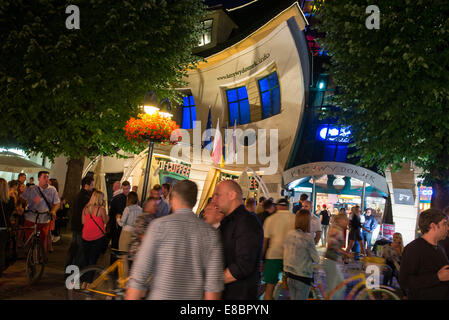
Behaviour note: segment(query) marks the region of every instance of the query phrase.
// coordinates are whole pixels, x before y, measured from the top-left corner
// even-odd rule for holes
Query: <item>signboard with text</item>
[[[400,189],[394,188],[394,200],[395,204],[408,205],[409,205],[413,206],[415,203],[412,190],[408,189]]]
[[[392,241],[393,237],[393,235],[395,232],[395,225],[393,224],[382,224],[380,229],[379,236],[390,241]]]
[[[179,162],[175,162],[165,158],[157,158],[159,169],[168,173],[172,173],[183,177],[187,179],[189,178],[190,174],[191,165],[186,163]]]

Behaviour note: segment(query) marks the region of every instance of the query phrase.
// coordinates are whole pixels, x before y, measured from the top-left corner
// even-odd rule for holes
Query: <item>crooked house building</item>
[[[343,207],[347,209],[354,205],[376,210],[378,221],[386,223],[383,229],[376,232],[391,237],[393,230],[401,232],[406,244],[415,238],[417,214],[426,204],[420,202],[421,193],[417,186],[418,169],[410,166],[398,173],[357,166],[357,159],[350,158],[351,128],[336,125],[336,119],[319,120],[319,110],[333,107],[327,103],[336,90],[321,65],[330,58],[318,47],[316,39],[321,36],[310,28],[313,14],[313,1],[285,1],[275,2],[259,0],[245,3],[237,7],[213,6],[213,1],[209,1],[210,9],[203,22],[205,31],[194,53],[206,59],[189,72],[185,79],[188,85],[178,89],[184,96],[182,105],[178,106],[173,118],[190,135],[182,143],[189,150],[187,154],[176,154],[170,146],[155,145],[150,174],[150,185],[186,179],[194,180],[200,189],[196,209],[198,214],[212,195],[216,184],[223,179],[236,179],[243,185],[246,197],[272,197],[276,200],[282,195],[289,195],[292,207],[302,193],[308,194],[315,206],[325,204],[332,211]],[[94,173],[104,178],[104,185],[110,197],[112,183],[116,180],[127,180],[142,190],[147,150],[138,155],[129,155],[129,159],[99,158],[86,164],[83,174]],[[210,112],[213,129],[219,126],[223,139],[224,155],[228,163],[216,163],[193,152],[199,125],[202,133],[206,128]],[[240,129],[243,133],[233,138],[244,155],[238,163],[229,163],[229,150],[230,140],[226,138],[226,129]],[[54,174],[64,179],[63,165],[56,163]],[[265,156],[247,157],[250,153],[259,151]],[[259,142],[264,129],[266,133],[266,143]]]

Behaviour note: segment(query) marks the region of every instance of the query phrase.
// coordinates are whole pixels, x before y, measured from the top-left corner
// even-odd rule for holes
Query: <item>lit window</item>
[[[206,20],[202,22],[203,28],[203,32],[200,39],[199,46],[203,46],[208,44],[211,42],[212,34],[212,29],[213,21],[211,18],[210,20]]]
[[[185,129],[191,129],[195,128],[196,114],[196,110],[195,103],[194,99],[192,95],[185,97],[183,97],[183,109],[182,128]]]
[[[278,78],[277,74],[278,73],[274,72],[263,78],[258,81],[259,85],[260,94],[262,102],[262,119],[264,119],[280,113],[280,90]]]
[[[237,124],[245,124],[250,122],[250,111],[247,91],[245,86],[242,87],[235,88],[226,91],[227,96],[227,100],[229,108],[229,122],[232,127],[236,119]]]

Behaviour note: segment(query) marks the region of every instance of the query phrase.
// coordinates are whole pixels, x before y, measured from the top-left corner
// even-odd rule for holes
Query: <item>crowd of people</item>
[[[126,253],[126,270],[130,277],[127,286],[126,299],[198,299],[252,300],[259,299],[263,282],[265,300],[273,299],[274,288],[282,277],[289,291],[290,299],[303,300],[308,299],[313,280],[314,265],[321,262],[325,273],[327,293],[331,293],[344,278],[341,267],[350,259],[372,254],[372,235],[378,223],[369,208],[362,214],[359,206],[355,205],[348,212],[343,208],[329,212],[325,204],[316,209],[317,216],[306,194],[301,195],[299,203],[292,209],[288,198],[281,198],[275,202],[272,198],[244,199],[241,187],[233,179],[219,182],[199,217],[193,212],[198,196],[197,184],[189,180],[178,181],[173,187],[168,183],[152,186],[149,197],[140,201],[135,189],[126,181],[113,183],[113,197],[107,205],[103,191],[94,189],[94,179],[89,176],[82,179],[81,188],[74,201],[71,216],[72,241],[67,256],[66,265],[86,266],[96,264],[98,259],[109,247]],[[449,299],[449,265],[448,210],[429,209],[420,214],[418,223],[422,236],[405,246],[400,233],[394,233],[392,242],[374,250],[387,261],[383,273],[383,284],[392,286],[395,279],[403,296],[409,299]],[[0,271],[5,267],[5,230],[9,221],[25,226],[33,226],[39,211],[38,225],[46,251],[51,252],[51,243],[57,239],[57,228],[51,222],[64,207],[58,193],[58,181],[50,179],[47,171],[38,174],[38,185],[26,185],[23,175],[8,184],[4,179],[0,179],[0,202],[3,218],[0,218]],[[345,291],[343,286],[332,298],[343,299]],[[81,288],[86,288],[93,279],[85,278]],[[117,258],[111,255],[111,264]]]
[[[57,179],[49,178],[49,172],[41,170],[38,174],[38,184],[34,184],[34,178],[30,177],[28,183],[25,183],[27,177],[25,173],[19,173],[17,180],[12,180],[8,182],[4,179],[0,177],[0,274],[12,263],[17,256],[16,249],[23,246],[32,233],[37,218],[38,227],[46,255],[45,258],[48,259],[48,253],[53,252],[52,243],[59,241],[61,225],[68,214],[69,207],[67,203],[59,194],[59,187]]]

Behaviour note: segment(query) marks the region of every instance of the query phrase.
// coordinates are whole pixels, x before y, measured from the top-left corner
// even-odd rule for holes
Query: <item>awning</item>
[[[23,170],[25,173],[36,174],[40,171],[47,170],[49,169],[39,165],[38,164],[23,157],[14,153],[7,151],[3,152],[0,152],[0,171],[18,173]]]

